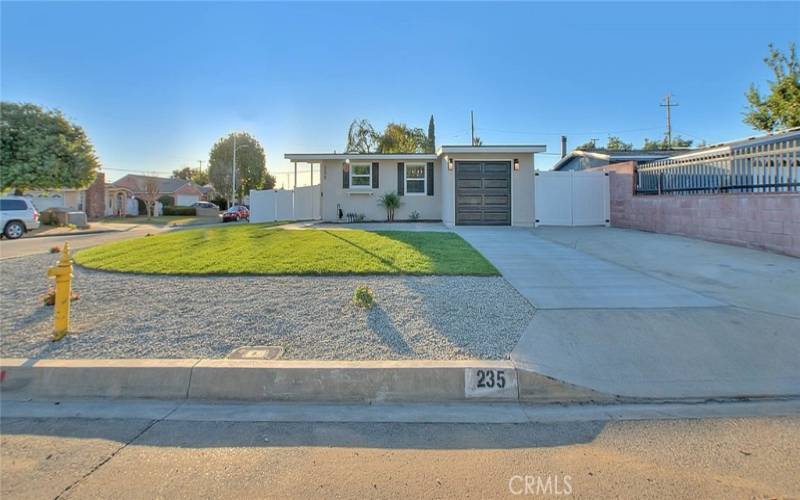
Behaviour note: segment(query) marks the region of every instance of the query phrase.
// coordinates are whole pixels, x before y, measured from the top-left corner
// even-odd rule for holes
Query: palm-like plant
[[[399,195],[395,192],[390,192],[385,194],[379,198],[378,203],[381,207],[385,208],[387,212],[387,222],[393,222],[395,215],[395,210],[400,207],[401,203]]]

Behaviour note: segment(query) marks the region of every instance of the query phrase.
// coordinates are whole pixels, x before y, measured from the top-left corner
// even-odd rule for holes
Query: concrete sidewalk
[[[541,228],[534,230],[510,228],[457,228],[457,232],[479,250],[502,272],[505,278],[539,308],[511,355],[518,366],[579,386],[624,397],[664,399],[800,395],[800,259],[679,237],[605,228]]]
[[[279,226],[281,229],[298,230],[314,229],[321,230],[350,230],[373,231],[398,231],[421,232],[449,232],[452,230],[440,222],[371,222],[349,223],[333,223],[316,220],[317,221],[302,221],[289,223]]]
[[[88,228],[78,228],[74,229],[67,226],[50,226],[42,225],[39,228],[28,233],[23,237],[27,238],[38,238],[57,237],[70,236],[127,231],[137,227],[129,224],[122,224],[91,222]]]

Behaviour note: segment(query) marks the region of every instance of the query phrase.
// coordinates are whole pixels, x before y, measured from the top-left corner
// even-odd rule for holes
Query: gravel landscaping
[[[221,358],[237,347],[252,345],[279,345],[285,347],[284,359],[378,360],[383,359],[506,359],[533,316],[534,308],[501,277],[435,277],[383,276],[344,277],[189,277],[151,276],[98,272],[75,266],[73,286],[81,300],[72,303],[72,334],[59,342],[51,342],[52,308],[43,306],[38,298],[48,290],[47,268],[58,259],[55,254],[0,260],[0,357],[75,358]],[[362,283],[373,289],[377,306],[368,312],[351,304],[353,290]]]

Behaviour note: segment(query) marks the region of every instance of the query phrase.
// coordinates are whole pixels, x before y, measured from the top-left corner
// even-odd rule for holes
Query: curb
[[[119,229],[106,229],[104,230],[96,230],[80,231],[68,233],[50,234],[46,234],[28,235],[27,238],[51,238],[72,236],[76,236],[107,233],[116,232],[126,232],[130,229],[123,230]]]
[[[30,359],[0,359],[0,393],[3,399],[18,400],[64,398],[93,398],[321,402],[422,402],[445,401],[555,403],[602,402],[618,401],[616,397],[568,384],[516,366],[510,361],[428,361],[318,361],[199,359],[40,360]]]

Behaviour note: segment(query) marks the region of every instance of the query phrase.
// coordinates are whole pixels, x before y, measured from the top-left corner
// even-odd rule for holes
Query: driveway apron
[[[468,227],[458,226],[455,231],[486,257],[518,291],[539,309],[650,308],[694,307],[710,307],[724,305],[719,302],[692,291],[603,260],[572,248],[537,237],[525,228]]]

